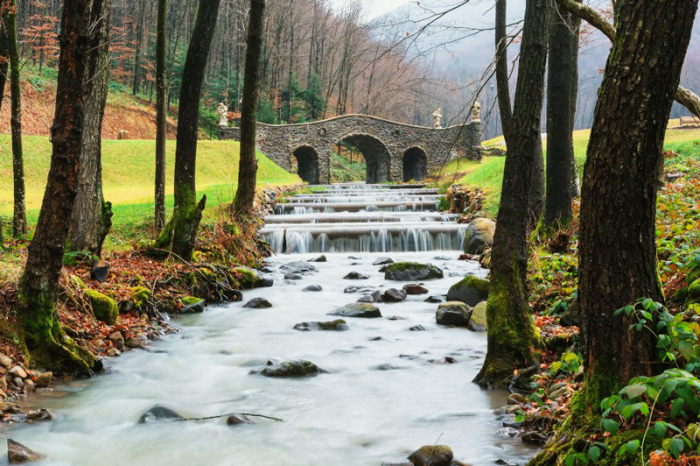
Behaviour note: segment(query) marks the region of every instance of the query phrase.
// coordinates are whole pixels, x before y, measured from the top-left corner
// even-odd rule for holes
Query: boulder
[[[256,309],[271,308],[272,304],[266,299],[261,297],[257,297],[252,299],[246,303],[243,307],[245,308]]]
[[[118,319],[119,311],[116,301],[109,297],[92,289],[86,288],[84,291],[86,297],[90,300],[95,317],[100,321],[110,325],[115,325]]]
[[[37,376],[37,380],[36,383],[37,387],[42,388],[46,388],[50,386],[52,380],[52,376],[53,376],[52,372],[44,372]]]
[[[301,291],[305,292],[318,292],[322,291],[322,287],[319,285],[310,285],[308,286]]]
[[[381,296],[381,301],[387,303],[395,303],[404,301],[408,295],[405,291],[396,289],[394,288],[390,288],[384,292]]]
[[[35,452],[23,445],[9,438],[7,440],[8,458],[9,464],[22,464],[30,462],[38,461],[44,458],[44,455]]]
[[[344,279],[353,280],[363,280],[371,278],[368,275],[359,273],[360,272],[352,271],[344,277]]]
[[[351,303],[353,304],[348,304],[333,311],[328,313],[328,315],[361,318],[381,318],[382,316],[380,310],[376,307],[369,303]]]
[[[487,280],[474,276],[470,275],[452,286],[447,293],[447,301],[460,301],[465,303],[470,306],[476,306],[478,303],[487,299],[489,290],[490,282]]]
[[[495,222],[489,219],[483,218],[475,218],[467,227],[464,239],[464,252],[467,254],[481,254],[486,248],[490,248],[493,244],[493,238],[495,230]]]
[[[91,270],[91,278],[99,282],[99,283],[103,283],[106,279],[108,275],[110,267],[108,263],[102,260],[98,260],[93,263]]]
[[[269,377],[302,377],[311,376],[327,372],[309,361],[301,360],[281,361],[268,361],[267,366],[261,371],[261,375]]]
[[[304,331],[344,331],[349,330],[347,323],[341,319],[336,319],[338,320],[323,322],[304,322],[296,324],[294,327],[295,330]]]
[[[687,294],[689,302],[695,303],[700,301],[700,278],[693,281],[690,285],[687,290]]]
[[[569,303],[565,311],[561,314],[559,324],[564,327],[579,326],[581,322],[580,323],[580,318],[578,300],[574,300]]]
[[[418,281],[443,278],[444,276],[443,271],[437,267],[431,264],[425,264],[406,262],[401,263],[395,263],[387,266],[385,273],[385,280],[402,281]]]
[[[183,297],[182,302],[183,306],[181,312],[184,314],[203,313],[205,309],[205,301],[202,299],[194,297]]]
[[[313,272],[317,271],[317,268],[311,264],[306,262],[296,261],[298,262],[292,262],[285,264],[280,267],[280,271],[287,273],[307,274]]]
[[[454,457],[453,453],[450,447],[445,445],[427,445],[429,446],[424,446],[411,454],[408,458],[414,466],[449,466]]]
[[[441,303],[443,302],[443,298],[441,296],[433,295],[434,296],[430,296],[424,300],[424,302],[433,303]]]
[[[448,302],[440,305],[436,313],[436,322],[441,325],[454,326],[467,326],[470,319],[471,312],[468,306],[461,302]]]
[[[419,295],[426,294],[428,293],[428,289],[423,286],[419,284],[408,284],[403,286],[403,290],[409,295]]]
[[[31,410],[27,412],[27,422],[42,422],[51,421],[55,418],[52,413],[46,409],[42,408],[35,410]]]
[[[156,405],[144,413],[140,418],[138,422],[140,424],[144,424],[149,422],[160,421],[175,421],[183,419],[183,416],[176,412],[166,407],[160,405]]]
[[[229,426],[242,425],[251,424],[255,424],[255,422],[251,420],[246,416],[237,414],[233,414],[228,417],[226,423]]]
[[[393,264],[394,262],[391,258],[383,257],[379,257],[381,258],[377,258],[373,263],[374,266],[383,265]]]
[[[327,262],[327,257],[324,255],[322,255],[317,258],[309,260],[309,262],[316,262],[318,263]]]
[[[302,278],[303,277],[299,274],[295,273],[287,273],[286,275],[285,273],[284,279],[289,280],[301,280]]]
[[[487,330],[487,302],[483,301],[475,306],[472,310],[471,317],[469,323],[469,329],[473,331],[482,332]]]

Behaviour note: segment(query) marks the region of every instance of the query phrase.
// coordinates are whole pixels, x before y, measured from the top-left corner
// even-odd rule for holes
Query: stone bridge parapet
[[[303,180],[311,184],[328,184],[331,180],[330,156],[336,146],[342,142],[350,143],[362,153],[367,165],[367,183],[377,183],[391,181],[419,181],[454,158],[465,157],[475,160],[481,159],[480,145],[481,125],[478,118],[464,125],[436,129],[405,124],[365,115],[345,115],[321,121],[300,124],[272,125],[257,123],[257,148],[273,161],[288,171],[293,172],[296,158],[297,172]],[[219,139],[231,139],[240,141],[240,129],[219,126]]]

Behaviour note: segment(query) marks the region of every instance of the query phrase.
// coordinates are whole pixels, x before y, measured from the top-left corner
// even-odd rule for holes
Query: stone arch
[[[292,155],[297,161],[297,173],[303,181],[313,185],[314,184],[319,184],[319,156],[317,151],[312,147],[308,145],[303,145],[293,151]]]
[[[428,162],[428,158],[426,153],[421,147],[412,147],[405,151],[402,158],[403,170],[403,181],[405,182],[413,180],[416,181],[422,181],[427,176]]]
[[[391,181],[391,155],[386,144],[376,137],[369,134],[361,133],[356,133],[343,136],[337,143],[347,142],[357,148],[362,154],[366,162],[367,170],[366,183],[379,183]]]

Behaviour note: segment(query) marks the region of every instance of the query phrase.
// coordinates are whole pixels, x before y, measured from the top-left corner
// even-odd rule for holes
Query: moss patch
[[[138,308],[145,306],[150,298],[151,298],[152,294],[150,290],[144,287],[136,287],[132,289],[131,299],[134,303],[135,307]]]
[[[452,287],[456,288],[469,287],[476,289],[480,294],[487,297],[489,293],[490,281],[485,279],[470,275],[466,277]]]
[[[117,323],[119,312],[116,301],[109,297],[92,289],[86,289],[85,294],[89,299],[93,308],[94,315],[98,320],[110,325],[114,325]]]

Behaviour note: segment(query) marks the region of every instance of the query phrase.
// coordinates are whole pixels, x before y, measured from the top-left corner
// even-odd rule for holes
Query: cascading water
[[[292,196],[277,206],[275,212],[262,232],[264,238],[269,242],[276,253],[381,252],[417,252],[441,250],[461,250],[466,226],[453,223],[454,217],[438,212],[440,199],[437,190],[412,187],[402,189],[383,185],[367,185],[363,187],[354,185],[334,185],[332,194],[326,191]]]

